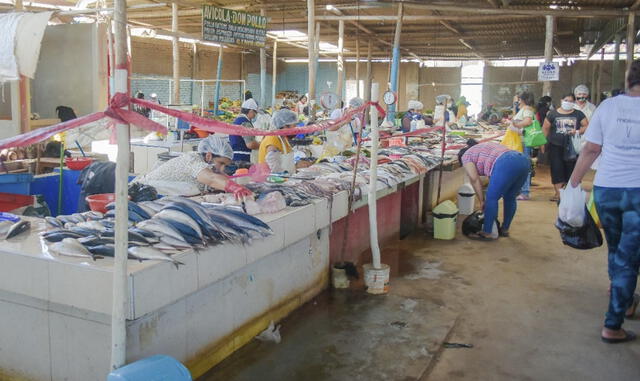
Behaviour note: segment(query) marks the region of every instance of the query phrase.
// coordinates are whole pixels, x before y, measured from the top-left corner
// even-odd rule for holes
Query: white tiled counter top
[[[334,195],[331,209],[326,199],[318,199],[306,206],[286,209],[277,213],[257,216],[272,228],[274,234],[246,245],[226,244],[211,246],[198,252],[189,250],[173,256],[185,264],[177,269],[172,263],[152,261],[139,262],[128,260],[129,286],[129,306],[127,319],[132,320],[159,309],[226,277],[243,267],[273,253],[278,252],[347,215],[348,193],[343,191]],[[95,260],[54,255],[49,253],[40,235],[46,228],[43,219],[24,217],[32,221],[31,232],[0,243],[0,300],[18,303],[105,323],[109,323],[111,311],[113,257]],[[380,185],[377,193],[379,199],[397,191],[399,186],[388,187]],[[354,203],[354,209],[367,205],[366,193],[361,201]],[[418,181],[422,175],[410,176],[405,179],[406,184]]]

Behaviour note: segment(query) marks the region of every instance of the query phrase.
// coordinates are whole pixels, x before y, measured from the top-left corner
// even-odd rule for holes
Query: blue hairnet
[[[353,97],[355,98],[351,98],[349,102],[349,106],[353,108],[358,108],[364,105],[364,100],[358,97]]]
[[[210,136],[204,139],[199,143],[198,148],[198,153],[206,153],[208,152],[218,156],[225,157],[232,159],[233,155],[233,150],[229,143],[223,138],[214,135],[210,135]]]
[[[277,129],[280,129],[287,125],[298,124],[298,115],[294,112],[290,110],[286,109],[281,109],[274,113],[272,118],[272,122]]]

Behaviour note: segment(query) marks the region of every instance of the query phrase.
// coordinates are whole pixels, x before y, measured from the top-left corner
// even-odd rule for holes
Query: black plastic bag
[[[479,233],[483,229],[484,219],[484,215],[482,211],[474,211],[471,215],[467,216],[463,222],[462,227],[462,233],[466,236]],[[497,228],[499,233],[501,230],[501,226],[500,222],[496,219]]]
[[[556,228],[559,230],[562,241],[566,245],[576,249],[585,250],[596,248],[602,246],[603,242],[603,238],[601,233],[588,210],[585,210],[585,224],[581,227],[577,228],[570,225],[558,218],[555,224]]]

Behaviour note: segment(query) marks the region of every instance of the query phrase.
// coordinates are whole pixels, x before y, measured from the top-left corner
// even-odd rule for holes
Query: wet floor
[[[557,206],[549,200],[553,192],[546,173],[542,168],[532,190],[532,201],[520,202],[510,237],[493,242],[472,241],[459,234],[453,241],[437,241],[421,232],[383,248],[383,262],[391,265],[392,277],[389,295],[372,297],[361,290],[361,280],[353,283],[358,290],[328,291],[296,311],[281,323],[282,342],[278,344],[253,341],[213,369],[202,380],[416,380],[424,381],[475,380],[485,381],[545,380],[638,380],[640,373],[640,342],[613,346],[600,343],[599,332],[607,303],[606,247],[580,252],[563,246],[553,225],[557,214]],[[473,348],[443,348],[443,341],[473,345]],[[640,322],[632,319],[624,325],[631,330],[640,331]]]

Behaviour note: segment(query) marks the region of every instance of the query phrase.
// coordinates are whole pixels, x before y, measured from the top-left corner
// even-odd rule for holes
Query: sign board
[[[559,64],[555,62],[544,62],[546,63],[541,63],[538,69],[538,81],[559,81],[559,75],[560,71]]]
[[[265,46],[267,26],[267,17],[229,9],[221,8],[209,5],[203,5],[202,16],[202,39],[208,41],[225,44],[232,44],[250,47],[256,47],[261,48]]]

